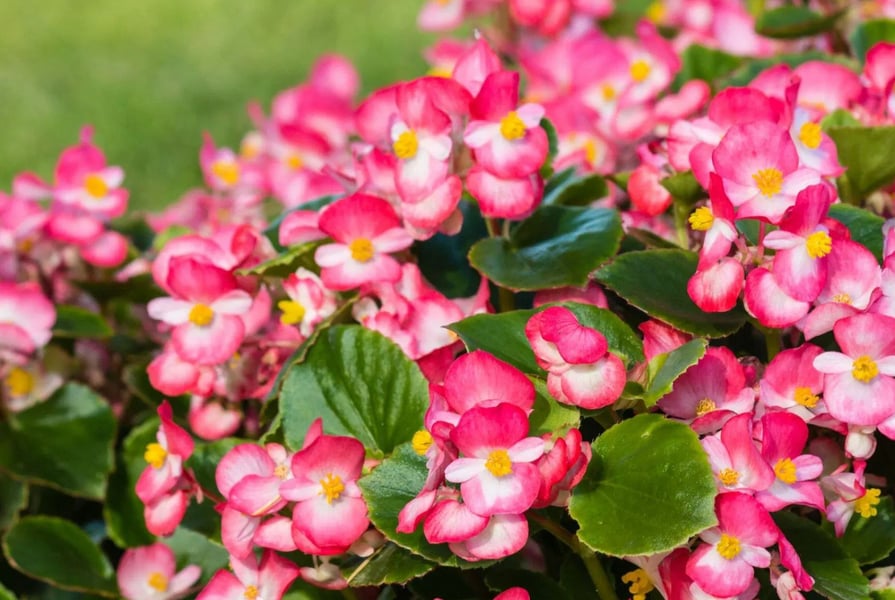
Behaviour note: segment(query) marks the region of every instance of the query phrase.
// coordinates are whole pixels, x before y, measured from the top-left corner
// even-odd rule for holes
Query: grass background
[[[413,78],[426,70],[420,51],[435,38],[417,31],[414,20],[423,0],[44,0],[3,0],[0,4],[0,20],[4,25],[0,48],[0,189],[7,190],[14,174],[27,169],[49,178],[59,152],[76,141],[82,124],[94,124],[97,141],[111,163],[125,167],[132,208],[159,208],[176,200],[188,188],[202,183],[197,161],[202,131],[210,131],[218,143],[236,145],[250,125],[244,108],[249,100],[260,100],[267,110],[274,94],[303,80],[316,57],[329,51],[349,56],[360,71],[364,93],[399,79]]]

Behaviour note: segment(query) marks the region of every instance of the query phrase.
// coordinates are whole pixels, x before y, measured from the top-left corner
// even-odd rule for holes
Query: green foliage
[[[538,436],[557,432],[561,433],[573,427],[578,427],[580,420],[580,414],[577,408],[560,403],[551,397],[544,381],[536,378],[531,378],[536,390],[535,401],[532,412],[529,417],[530,427],[529,435]]]
[[[603,176],[595,174],[577,178],[569,175],[570,169],[559,174],[555,179],[560,179],[556,184],[545,189],[543,204],[552,204],[564,206],[586,206],[608,195],[609,191],[607,181]]]
[[[690,170],[663,178],[660,183],[672,196],[677,201],[682,203],[687,206],[691,206],[699,200],[707,197],[707,194]]]
[[[744,59],[716,49],[710,48],[697,44],[692,44],[685,49],[681,55],[682,65],[672,84],[672,89],[679,90],[688,81],[698,79],[706,82],[714,86],[717,81],[727,76],[743,63]]]
[[[152,543],[155,538],[146,528],[144,520],[144,506],[141,500],[136,496],[135,487],[140,475],[148,464],[143,457],[147,445],[156,441],[156,434],[160,423],[158,418],[153,417],[133,428],[124,440],[121,452],[116,456],[116,468],[109,481],[107,496],[103,506],[103,514],[108,535],[117,546],[124,548],[136,547]]]
[[[820,14],[802,6],[786,5],[763,12],[756,21],[756,32],[766,37],[782,39],[794,39],[814,35],[832,30],[840,19],[848,10],[843,9],[828,15]]]
[[[879,19],[864,22],[859,24],[854,30],[849,38],[854,54],[863,64],[866,59],[867,52],[876,44],[882,42],[895,42],[895,20],[887,19]]]
[[[886,558],[895,550],[895,504],[892,497],[888,496],[881,499],[880,503],[876,507],[877,515],[867,518],[863,517],[858,514],[853,515],[843,536],[838,540],[845,551],[862,565],[871,564]]]
[[[108,338],[114,331],[101,315],[81,307],[70,305],[56,305],[57,318],[53,328],[53,335],[57,337],[74,338],[93,338],[97,339]]]
[[[24,482],[13,479],[0,471],[0,531],[7,529],[17,517],[19,511],[24,508],[27,502],[28,494],[28,487]]]
[[[651,407],[661,398],[672,391],[676,380],[690,367],[696,364],[706,352],[707,341],[703,339],[695,339],[668,353],[664,353],[654,357],[649,365],[649,382],[642,396],[647,407]]]
[[[863,245],[875,255],[878,261],[882,263],[883,246],[884,242],[882,231],[882,227],[885,222],[883,218],[865,209],[845,204],[836,204],[831,206],[828,215],[832,218],[842,223],[848,228],[852,240]]]
[[[219,543],[212,540],[206,536],[181,526],[169,537],[164,540],[175,554],[179,566],[193,564],[200,566],[202,570],[202,575],[200,583],[206,583],[218,570],[227,568],[230,556],[226,549]]]
[[[474,243],[487,236],[487,230],[483,219],[475,204],[467,199],[462,199],[459,206],[463,216],[463,224],[459,233],[451,236],[438,233],[428,240],[415,244],[414,251],[418,260],[418,265],[423,275],[436,289],[449,298],[469,297],[475,294],[481,282],[481,278],[477,271],[470,265],[467,256]]]
[[[238,270],[236,274],[247,275],[254,275],[279,278],[285,278],[294,273],[301,267],[310,270],[316,269],[314,258],[315,250],[326,242],[320,241],[314,241],[289,248],[276,257],[249,268]]]
[[[419,577],[432,570],[436,564],[416,555],[405,549],[391,542],[387,542],[357,566],[343,570],[343,574],[351,586],[356,587],[371,586],[394,583],[405,583],[414,578]]]
[[[837,148],[839,161],[846,169],[846,174],[839,179],[839,189],[844,198],[852,203],[858,203],[868,194],[892,182],[895,178],[895,161],[891,160],[887,152],[879,151],[867,151],[871,148],[876,149],[891,148],[895,143],[895,126],[881,126],[879,127],[850,127],[830,128],[828,133],[835,143]]]

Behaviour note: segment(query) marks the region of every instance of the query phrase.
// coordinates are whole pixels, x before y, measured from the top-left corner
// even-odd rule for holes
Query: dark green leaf
[[[618,248],[623,233],[618,213],[613,209],[549,206],[540,208],[511,232],[510,238],[487,238],[476,243],[470,251],[469,260],[478,271],[500,286],[515,290],[534,290],[570,286],[584,286],[588,281],[590,273],[614,255]]]
[[[422,427],[423,417],[428,407],[428,384],[418,367],[397,345],[379,333],[359,326],[335,326],[322,333],[304,361],[291,367],[285,378],[280,398],[280,410],[286,443],[294,449],[300,448],[310,424],[321,416],[326,433],[356,436],[367,449],[381,456],[390,453],[398,444],[410,440],[415,432]]]
[[[857,561],[849,557],[837,540],[814,523],[791,512],[781,511],[773,514],[774,520],[799,554],[804,568],[815,580],[814,591],[832,600],[865,600],[869,594],[868,581],[862,574]]]
[[[827,15],[823,15],[801,6],[788,5],[765,11],[756,21],[755,31],[763,36],[780,39],[792,39],[814,35],[832,30],[838,20],[847,12],[846,8]]]
[[[877,514],[866,519],[858,514],[853,515],[844,534],[839,541],[848,554],[862,565],[871,564],[888,557],[895,548],[895,505],[891,496],[883,498],[876,507]]]
[[[536,436],[561,432],[578,426],[580,422],[580,414],[577,408],[557,402],[549,393],[543,380],[536,378],[531,378],[536,390],[535,404],[529,419],[530,423],[529,435]]]
[[[698,336],[721,337],[733,333],[745,323],[746,314],[740,305],[726,313],[706,313],[693,303],[687,292],[688,279],[696,272],[697,258],[695,253],[682,250],[649,250],[622,254],[596,273],[596,278],[631,304],[653,317],[661,320],[681,330]]]
[[[284,278],[294,273],[301,267],[310,270],[316,269],[316,264],[314,260],[316,249],[327,242],[320,240],[310,242],[291,247],[278,256],[274,258],[249,268],[236,270],[237,275],[255,275],[278,278]]]
[[[343,570],[343,575],[352,587],[375,586],[394,583],[402,584],[410,580],[423,575],[438,565],[388,541],[360,564]]]
[[[882,42],[895,42],[895,20],[885,19],[867,21],[859,24],[850,36],[850,41],[854,54],[863,64],[866,59],[867,52],[876,44]]]
[[[105,304],[114,299],[123,299],[135,303],[146,304],[149,300],[166,295],[164,291],[156,285],[150,273],[144,273],[130,278],[124,281],[111,280],[99,281],[76,281],[75,285],[89,294],[98,301]]]
[[[574,178],[553,190],[550,196],[545,195],[543,204],[552,204],[566,206],[586,206],[597,200],[607,196],[609,192],[608,185],[605,178],[600,175],[593,174],[582,178]]]
[[[199,583],[204,585],[218,570],[227,568],[229,560],[229,553],[222,545],[201,534],[181,526],[169,537],[165,539],[165,543],[169,546],[176,556],[178,569],[187,565],[194,564],[200,566],[202,570],[202,575]]]
[[[487,572],[485,582],[494,593],[502,592],[513,587],[523,587],[529,594],[531,600],[569,600],[579,597],[571,595],[553,579],[544,574],[525,569],[495,569]]]
[[[622,243],[622,251],[624,251],[626,242],[630,244],[632,239],[634,243],[629,251],[634,251],[646,249],[680,249],[679,245],[660,236],[648,230],[632,227],[627,229],[626,233],[627,237]]]
[[[112,336],[113,330],[101,315],[83,308],[72,305],[56,305],[57,317],[52,331],[54,336],[69,338],[87,338],[100,339]]]
[[[845,204],[836,204],[830,207],[829,216],[845,225],[849,230],[851,239],[863,245],[875,255],[878,261],[882,264],[883,244],[883,238],[882,227],[885,221],[883,218],[865,209]]]
[[[583,562],[579,556],[575,554],[570,554],[565,557],[560,568],[560,575],[559,580],[561,585],[577,600],[601,600],[600,596],[596,593],[595,587],[587,570]]]
[[[443,565],[454,566],[480,567],[485,566],[491,562],[469,563],[452,554],[447,544],[432,545],[425,540],[421,524],[414,533],[408,534],[396,532],[399,514],[402,508],[422,490],[428,474],[425,457],[417,455],[408,443],[395,448],[394,453],[377,466],[373,471],[358,482],[368,506],[370,520],[385,536],[396,544],[427,559]]]
[[[0,600],[17,600],[15,595],[0,582]]]
[[[13,522],[16,518],[19,512],[27,504],[28,488],[24,482],[13,479],[0,471],[0,531],[7,529]]]
[[[705,353],[707,346],[706,339],[697,338],[670,352],[658,355],[650,362],[649,369],[651,376],[648,386],[643,395],[643,399],[647,407],[651,407],[661,398],[672,391],[674,383],[688,368],[696,364]]]
[[[837,148],[839,161],[846,168],[845,197],[852,201],[861,201],[870,193],[891,183],[895,177],[895,162],[886,150],[895,146],[895,126],[851,127],[831,128],[828,133],[835,143]]]
[[[159,427],[159,420],[153,417],[134,428],[123,441],[122,451],[117,455],[116,469],[109,481],[107,497],[103,507],[103,514],[108,534],[114,543],[120,547],[127,548],[151,544],[156,538],[145,528],[144,513],[144,505],[136,495],[135,487],[140,475],[148,465],[144,458],[145,449],[148,444],[156,441],[156,434]]]
[[[30,516],[20,520],[8,531],[3,541],[4,553],[12,566],[28,576],[68,590],[86,592],[108,596],[115,596],[117,591],[113,570],[108,560],[83,530],[70,521],[54,517],[42,516]]]
[[[676,200],[690,207],[699,200],[707,197],[707,193],[702,187],[690,171],[686,171],[663,178],[660,183],[672,196]]]
[[[428,240],[418,243],[413,247],[418,259],[418,265],[423,275],[436,289],[449,298],[469,297],[475,294],[481,282],[481,276],[471,267],[467,258],[470,249],[475,242],[487,236],[487,230],[480,212],[473,202],[463,199],[459,207],[463,214],[463,224],[459,233],[449,236],[439,233]]]
[[[686,425],[655,414],[642,414],[611,427],[594,442],[592,461],[583,480],[573,492],[569,510],[579,524],[578,538],[595,551],[617,556],[655,553],[669,550],[684,543],[693,535],[715,524],[714,503],[716,488],[710,465],[696,434]]]
[[[88,388],[78,384],[69,383],[55,393],[51,398],[9,418],[8,422],[0,422],[0,469],[7,471],[16,477],[58,489],[74,495],[101,500],[105,494],[107,477],[113,466],[112,448],[115,438],[116,421],[107,403]]]
[[[728,75],[743,63],[743,58],[715,49],[696,44],[690,44],[681,55],[682,67],[672,84],[672,89],[679,90],[687,81],[698,79],[712,84],[721,78]]]

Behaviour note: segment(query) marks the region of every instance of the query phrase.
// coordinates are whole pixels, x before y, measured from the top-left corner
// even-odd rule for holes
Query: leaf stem
[[[500,228],[496,218],[485,218],[484,220],[489,237],[501,237]]]
[[[673,204],[674,221],[678,239],[678,244],[685,249],[689,249],[689,237],[688,222],[689,212],[688,207],[682,202],[676,200]]]

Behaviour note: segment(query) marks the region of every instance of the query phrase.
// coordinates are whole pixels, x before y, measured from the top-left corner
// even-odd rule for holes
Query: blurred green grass
[[[416,30],[415,19],[423,0],[88,0],[49,0],[36,4],[31,0],[3,0],[0,4],[0,21],[5,25],[0,44],[0,189],[7,190],[13,175],[27,169],[49,178],[60,150],[76,141],[81,124],[94,124],[97,141],[111,163],[125,167],[132,208],[157,209],[177,200],[184,191],[201,183],[197,156],[203,130],[211,132],[219,144],[236,145],[250,126],[245,110],[247,102],[256,98],[268,109],[271,98],[279,91],[303,81],[314,59],[326,52],[339,52],[352,59],[360,72],[364,93],[399,79],[415,77],[426,69],[419,52],[434,39]]]

